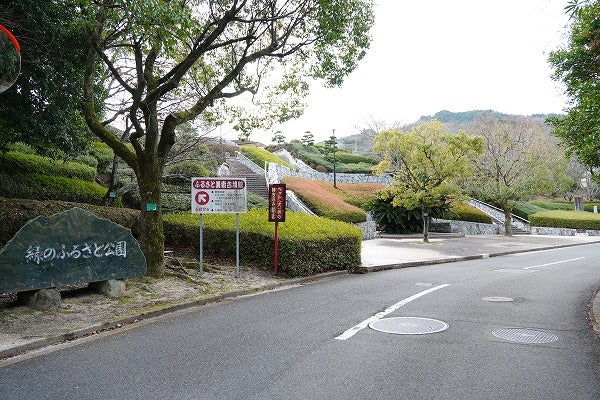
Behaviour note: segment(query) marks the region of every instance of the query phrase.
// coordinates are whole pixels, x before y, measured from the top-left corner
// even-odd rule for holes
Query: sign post
[[[191,213],[200,214],[199,257],[199,271],[203,274],[203,214],[208,213],[236,213],[236,278],[239,277],[239,212],[246,212],[247,205],[246,198],[246,178],[228,178],[198,177],[191,179]]]
[[[279,254],[278,239],[278,222],[285,222],[286,198],[286,184],[269,184],[269,222],[275,222],[274,245],[274,275],[278,275],[278,258]]]

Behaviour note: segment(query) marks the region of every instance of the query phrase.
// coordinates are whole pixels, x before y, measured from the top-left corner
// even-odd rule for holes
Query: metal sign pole
[[[236,272],[235,277],[239,279],[239,263],[240,259],[239,240],[239,234],[240,228],[239,217],[239,213],[236,213]]]
[[[199,245],[199,271],[201,275],[203,272],[203,215],[201,212],[199,215]]]
[[[278,275],[278,222],[275,222],[275,228],[274,247],[274,275]]]

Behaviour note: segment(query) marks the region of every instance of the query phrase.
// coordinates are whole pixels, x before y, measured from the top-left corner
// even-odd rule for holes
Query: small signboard
[[[286,184],[270,184],[269,187],[269,222],[285,222],[286,198]]]
[[[246,192],[246,178],[210,178],[202,177],[200,178],[192,178],[191,193],[191,212],[196,214],[213,213],[243,213],[247,211]]]

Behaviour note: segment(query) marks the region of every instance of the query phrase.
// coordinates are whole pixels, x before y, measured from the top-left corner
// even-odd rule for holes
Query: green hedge
[[[575,208],[574,203],[555,202],[551,201],[545,201],[536,200],[528,202],[531,204],[548,210],[563,210],[568,211],[575,210]]]
[[[277,163],[286,167],[291,168],[291,165],[282,159],[275,155],[264,149],[251,146],[240,146],[240,152],[245,156],[251,160],[260,167],[264,169],[265,162],[272,162]]]
[[[7,174],[0,171],[0,191],[4,197],[33,199],[40,200],[60,200],[94,204],[99,204],[106,193],[107,189],[97,183],[76,179],[57,176],[53,176],[30,173],[31,174]]]
[[[96,169],[88,165],[74,162],[67,162],[59,161],[33,154],[27,154],[16,152],[7,152],[5,153],[0,153],[0,172],[7,174],[38,174],[58,176],[70,178],[74,178],[90,182],[94,182],[96,175]]]
[[[470,222],[491,224],[493,222],[491,217],[482,211],[474,207],[469,204],[462,202],[453,202],[450,207],[449,212],[442,218],[453,220],[465,221]]]
[[[576,229],[600,230],[600,214],[596,214],[583,211],[549,210],[551,211],[544,211],[533,214],[530,217],[530,222],[531,226],[548,227],[569,228]]]
[[[516,202],[512,205],[513,208],[512,213],[522,218],[529,220],[530,216],[531,215],[541,211],[545,211],[548,209],[533,204],[529,202],[520,201]]]
[[[78,207],[94,214],[99,217],[107,219],[126,227],[132,230],[134,236],[138,237],[138,231],[140,211],[136,210],[119,208],[105,207],[75,202],[59,201],[42,201],[31,199],[20,199],[0,197],[0,220],[3,222],[0,225],[0,246],[9,241],[28,221],[41,215],[48,216],[68,210],[74,207]]]
[[[350,224],[288,211],[285,222],[279,224],[279,271],[288,276],[305,276],[331,270],[353,269],[360,264],[361,231]],[[267,211],[254,209],[240,215],[240,258],[242,262],[253,263],[267,269],[273,269],[274,223],[268,222]],[[225,257],[231,259],[235,257],[235,214],[208,214],[203,216],[203,247],[205,254],[217,257]],[[199,245],[199,216],[187,213],[164,215],[165,236],[167,244],[177,247],[192,247],[198,251]]]

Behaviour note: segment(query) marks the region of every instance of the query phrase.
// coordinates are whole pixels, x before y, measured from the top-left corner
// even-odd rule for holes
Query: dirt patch
[[[247,290],[255,290],[267,286],[285,282],[289,280],[255,268],[240,266],[239,278],[235,278],[235,265],[206,265],[204,273],[200,274],[195,261],[183,262],[177,260],[168,267],[166,276],[161,279],[145,277],[128,279],[124,296],[117,298],[108,298],[93,291],[86,287],[61,290],[62,301],[59,309],[46,311],[39,311],[18,304],[14,294],[0,296],[0,351],[12,348],[20,344],[46,338],[64,335],[77,330],[100,324],[115,322],[125,318],[172,307],[176,305],[211,298],[228,293]]]

